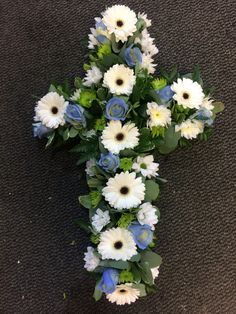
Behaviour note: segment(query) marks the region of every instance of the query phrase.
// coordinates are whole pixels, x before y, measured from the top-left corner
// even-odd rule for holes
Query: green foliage
[[[214,107],[212,111],[213,113],[213,119],[215,119],[216,115],[217,114],[223,111],[224,109],[224,103],[220,102],[213,102]]]
[[[135,216],[131,213],[123,213],[117,222],[117,226],[123,228],[127,228],[135,218]]]
[[[162,262],[162,257],[157,254],[151,251],[145,250],[147,251],[142,251],[141,256],[141,264],[143,264],[148,263],[151,269],[152,268],[158,267],[160,266]]]
[[[98,284],[99,286],[100,278],[97,282],[95,287],[93,296],[95,300],[96,301],[100,300],[102,296],[103,292],[102,291],[98,289]]]
[[[119,283],[133,282],[134,277],[133,276],[132,272],[131,272],[127,270],[122,270],[119,275]]]
[[[98,234],[93,234],[95,233],[91,234],[90,239],[91,242],[96,245],[99,244],[100,240],[100,235]]]
[[[89,194],[91,201],[92,208],[96,208],[97,206],[100,202],[102,198],[102,196],[100,192],[98,191],[91,191]]]
[[[139,144],[135,149],[137,152],[141,153],[148,152],[154,149],[155,147],[155,145],[153,141],[152,140],[151,132],[150,129],[146,128],[142,128],[140,131]]]
[[[119,168],[124,171],[128,171],[132,169],[133,162],[133,158],[129,157],[129,158],[127,157],[122,158],[120,159],[120,163]]]
[[[161,154],[167,154],[175,150],[178,145],[178,142],[180,138],[181,137],[180,132],[175,132],[175,127],[172,125],[165,130],[164,138],[158,143],[158,149]]]
[[[97,54],[99,59],[102,59],[104,56],[112,54],[111,53],[111,45],[109,43],[105,43],[99,46]]]
[[[53,143],[55,136],[55,132],[51,133],[47,138],[48,139],[46,144],[46,148],[47,148]]]
[[[92,203],[90,195],[81,195],[83,196],[79,196],[79,201],[82,206],[88,209],[91,209],[92,207]]]
[[[159,194],[159,186],[155,181],[151,180],[147,180],[145,183],[145,201],[147,202],[151,202],[156,200]]]
[[[69,82],[67,79],[60,85],[55,82],[51,84],[49,88],[49,92],[55,92],[62,96],[67,100],[69,100],[71,92],[70,89]]]
[[[118,269],[128,269],[126,270],[130,269],[130,267],[129,262],[120,260],[119,261],[111,260],[101,260],[99,266],[108,267],[110,267]]]
[[[99,100],[103,101],[106,100],[108,92],[109,91],[105,88],[102,87],[98,88],[97,92],[97,96]]]
[[[140,294],[140,295],[138,296],[143,297],[147,295],[146,290],[146,286],[143,284],[133,284],[132,287],[138,290],[139,290]]]
[[[106,121],[105,117],[101,117],[101,118],[95,120],[94,127],[95,130],[98,131],[103,131],[103,129],[104,129],[106,125]]]
[[[91,229],[89,228],[88,223],[81,219],[77,219],[76,221],[75,219],[75,224],[77,225],[83,230],[88,233],[91,233]]]
[[[140,275],[143,282],[147,284],[152,285],[153,283],[153,278],[149,263],[147,262],[143,262],[139,264],[138,264]]]

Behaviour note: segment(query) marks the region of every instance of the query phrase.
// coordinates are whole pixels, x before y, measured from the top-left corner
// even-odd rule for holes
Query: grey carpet
[[[160,157],[161,174],[169,180],[163,191],[159,203],[162,215],[158,228],[158,251],[164,259],[158,282],[158,292],[154,295],[143,299],[130,306],[119,308],[103,300],[96,304],[92,298],[94,281],[83,268],[83,253],[88,242],[87,236],[72,223],[79,215],[86,215],[86,211],[78,207],[77,195],[86,192],[83,168],[77,169],[72,157],[63,152],[54,156],[51,151],[44,151],[43,145],[31,137],[31,126],[34,104],[32,95],[43,96],[46,92],[50,81],[54,79],[60,81],[67,77],[71,79],[80,72],[87,50],[83,42],[93,23],[93,18],[108,5],[118,1],[32,0],[0,0],[0,69],[1,103],[0,109],[1,141],[0,263],[0,313],[8,314],[69,313],[150,313],[231,314],[236,313],[236,275],[235,262],[236,258],[235,171],[235,125],[236,121],[235,74],[235,25],[236,21],[234,0],[123,1],[138,12],[146,11],[153,22],[151,33],[155,36],[160,52],[157,58],[158,64],[168,68],[176,62],[182,71],[189,71],[198,62],[203,70],[203,76],[206,82],[217,87],[216,98],[225,101],[226,110],[217,120],[214,134],[208,143],[196,143],[192,148],[179,150],[166,158]]]

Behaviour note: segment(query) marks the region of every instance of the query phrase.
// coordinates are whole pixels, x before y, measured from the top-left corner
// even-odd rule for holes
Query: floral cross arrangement
[[[189,145],[192,139],[207,140],[212,131],[212,126],[217,114],[223,110],[224,105],[212,99],[212,89],[204,86],[198,66],[192,73],[180,74],[175,67],[170,73],[162,69],[158,77],[154,75],[156,65],[153,58],[158,52],[153,39],[148,32],[151,22],[144,13],[137,14],[125,5],[114,5],[103,12],[101,17],[95,18],[95,26],[89,35],[89,62],[83,65],[87,75],[82,79],[76,76],[73,89],[67,82],[60,85],[52,84],[47,94],[38,101],[35,110],[34,136],[41,138],[47,137],[47,144],[56,147],[62,146],[79,156],[78,164],[86,163],[86,170],[87,183],[90,190],[89,194],[78,197],[80,204],[88,210],[88,221],[79,220],[79,225],[89,234],[92,245],[88,247],[84,257],[86,270],[93,274],[97,281],[95,286],[94,295],[95,300],[99,300],[104,293],[109,301],[118,305],[131,304],[139,298],[156,291],[155,280],[158,275],[162,259],[154,250],[156,240],[154,229],[160,218],[160,210],[155,206],[159,193],[159,187],[166,181],[158,175],[159,165],[155,160],[158,154],[168,154],[177,148]]]

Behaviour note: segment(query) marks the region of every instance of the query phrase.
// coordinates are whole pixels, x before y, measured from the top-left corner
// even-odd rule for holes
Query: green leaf
[[[157,198],[159,194],[159,185],[155,182],[152,180],[147,180],[145,183],[145,189],[146,187],[145,194],[145,201],[147,202],[151,202],[157,199]]]
[[[74,128],[73,126],[69,131],[69,137],[72,138],[76,137],[78,135],[79,131],[79,130]]]
[[[80,77],[76,77],[74,81],[74,85],[76,89],[80,89],[82,86],[82,79]]]
[[[130,267],[129,263],[126,261],[118,260],[120,261],[110,260],[102,260],[99,265],[99,266],[108,267],[119,269],[129,269]]]
[[[88,209],[91,209],[92,208],[92,204],[91,200],[90,195],[81,195],[83,196],[79,196],[79,201],[82,206]]]
[[[55,132],[54,132],[48,136],[48,140],[46,144],[46,148],[50,146],[51,145],[53,141],[55,136]]]
[[[101,186],[101,180],[100,180],[96,178],[89,178],[87,181],[88,186],[91,188],[99,188],[97,187]]]
[[[141,254],[141,264],[143,264],[148,263],[151,269],[152,268],[159,267],[161,265],[162,261],[162,260],[161,256],[151,251],[143,251]]]
[[[131,268],[132,273],[134,277],[134,282],[136,283],[140,283],[141,279],[141,276],[139,268],[136,267],[134,263],[132,263]]]
[[[138,155],[134,150],[130,149],[125,149],[121,151],[120,152],[120,156],[123,157],[136,157]]]
[[[147,295],[146,290],[146,288],[144,284],[132,284],[132,287],[140,291],[140,295],[138,296],[143,297]]]
[[[100,300],[102,296],[103,292],[102,291],[98,289],[98,285],[100,281],[101,280],[97,281],[94,291],[93,297],[95,300],[96,301]]]
[[[107,94],[107,89],[103,88],[103,87],[99,88],[98,87],[97,93],[98,99],[102,101],[106,100]]]
[[[68,140],[70,136],[69,133],[69,129],[67,128],[63,133],[63,140],[66,141]]]
[[[159,152],[162,154],[167,154],[173,151],[178,146],[178,142],[180,138],[181,137],[180,132],[175,132],[175,127],[173,126],[171,126],[165,130],[164,138],[163,139],[158,145]]]
[[[138,264],[140,271],[141,279],[146,283],[150,285],[154,284],[153,283],[153,278],[149,263],[147,262],[143,262],[142,264]]]
[[[222,102],[213,102],[214,107],[212,111],[215,115],[216,114],[222,112],[224,109],[224,103]]]
[[[87,224],[84,220],[80,219],[76,219],[75,222],[76,226],[77,225],[86,232],[89,233],[91,233],[91,229],[89,228],[88,223]]]
[[[136,255],[132,256],[133,257],[129,260],[132,262],[139,262],[141,258],[141,256],[138,252]]]

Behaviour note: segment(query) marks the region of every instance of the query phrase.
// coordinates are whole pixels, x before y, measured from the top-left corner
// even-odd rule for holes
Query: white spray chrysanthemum
[[[140,295],[140,291],[137,289],[133,287],[131,283],[125,283],[127,284],[123,284],[116,286],[116,290],[112,293],[111,294],[107,294],[106,297],[111,303],[116,303],[117,305],[121,305],[130,304],[134,302],[138,299]]]
[[[151,271],[153,279],[153,284],[155,280],[159,275],[159,265],[158,267],[152,268],[151,267]]]
[[[132,168],[133,170],[134,168],[135,172],[141,172],[142,175],[149,178],[158,176],[159,164],[154,162],[154,160],[153,155],[147,155],[149,156],[142,157],[138,156],[136,162],[133,163]]]
[[[149,119],[147,123],[150,128],[157,126],[160,126],[164,127],[170,124],[171,122],[171,112],[166,106],[162,105],[158,105],[157,103],[153,102],[147,104],[147,114],[149,115]]]
[[[150,226],[152,229],[153,230],[155,229],[154,225],[158,223],[158,219],[156,210],[158,210],[149,202],[145,202],[147,203],[143,203],[140,207],[140,209],[137,214],[137,218],[140,224],[143,225],[145,224]]]
[[[49,128],[54,128],[54,129],[60,126],[65,124],[64,114],[68,103],[69,102],[65,101],[64,97],[55,92],[49,92],[49,93],[39,100],[35,108],[35,114],[36,114],[34,119],[37,121],[41,121],[43,125],[44,125]]]
[[[80,89],[76,89],[70,99],[73,101],[78,102],[80,97],[81,91]]]
[[[181,136],[186,138],[187,139],[192,139],[196,138],[199,134],[203,132],[204,128],[204,123],[198,120],[192,119],[194,120],[188,119],[180,124],[175,126],[175,131],[178,132],[180,131],[181,132]]]
[[[104,227],[110,222],[110,218],[109,211],[102,211],[99,207],[96,211],[95,215],[92,216],[92,225],[97,232],[100,232],[103,228]]]
[[[201,103],[201,108],[203,108],[209,111],[212,111],[214,109],[214,105],[212,104],[214,100],[209,97],[205,97],[203,100],[202,105]]]
[[[138,18],[139,18],[143,19],[146,25],[146,28],[150,27],[152,23],[150,19],[147,18],[147,14],[145,13],[138,13]]]
[[[101,233],[100,238],[100,242],[98,246],[98,251],[101,255],[103,260],[104,259],[108,259],[121,260],[125,261],[130,259],[132,256],[137,254],[137,250],[136,245],[132,236],[131,232],[126,229],[122,228],[112,228]]]
[[[179,79],[171,85],[171,89],[175,94],[173,95],[173,99],[176,100],[178,104],[183,106],[185,108],[194,108],[199,109],[202,104],[204,99],[204,95],[203,90],[200,84],[188,78]]]
[[[135,43],[137,43],[141,45],[142,52],[143,52],[151,57],[157,54],[159,50],[158,49],[154,43],[154,38],[151,37],[147,30],[148,29],[144,29],[141,34],[139,38],[138,36],[135,40]]]
[[[102,20],[105,25],[106,26],[109,33],[110,34],[114,34],[117,42],[120,41],[124,42],[127,41],[128,37],[133,35],[133,34],[136,30],[137,17],[136,16],[135,12],[133,11],[128,7],[124,5],[115,5],[111,7],[109,7],[103,14],[102,12],[103,17]]]
[[[103,76],[102,73],[98,67],[94,66],[92,66],[91,69],[88,70],[84,79],[84,81],[83,85],[89,87],[93,85],[91,84],[97,84],[101,80]]]
[[[116,174],[114,178],[110,178],[107,182],[105,187],[103,189],[102,193],[108,203],[113,207],[118,210],[127,209],[133,208],[141,204],[144,198],[145,194],[145,186],[140,176],[137,178],[135,172],[130,173],[127,171],[125,172],[121,172],[120,174]]]
[[[100,260],[94,253],[94,248],[90,247],[87,247],[87,252],[84,253],[85,257],[84,258],[85,263],[84,267],[85,269],[86,267],[87,271],[92,271],[99,265],[100,261]]]
[[[109,89],[112,94],[121,95],[130,95],[132,92],[134,84],[135,84],[136,78],[133,70],[129,68],[124,65],[115,64],[106,72],[105,72],[104,76],[103,85]]]
[[[147,70],[149,74],[153,74],[155,71],[155,67],[158,65],[154,63],[154,60],[150,54],[147,54],[143,53],[142,56],[142,62],[140,66],[142,67],[140,68],[146,69],[147,69]]]
[[[85,171],[87,174],[87,175],[92,177],[95,176],[96,173],[95,168],[96,164],[96,160],[93,158],[89,160],[86,163],[86,167]]]

